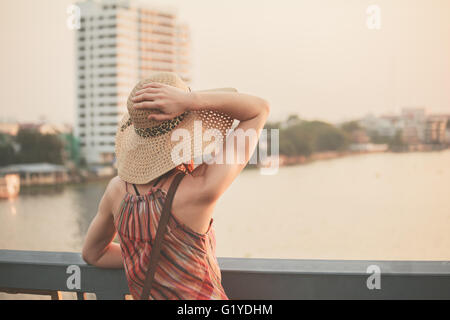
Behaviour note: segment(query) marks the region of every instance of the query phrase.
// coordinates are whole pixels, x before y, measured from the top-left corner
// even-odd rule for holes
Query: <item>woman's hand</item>
[[[178,88],[160,83],[153,82],[144,85],[142,89],[136,92],[134,97],[132,99],[135,108],[140,109],[145,109],[154,111],[156,112],[148,116],[148,119],[160,121],[172,119],[186,111],[194,102],[194,95],[190,92],[186,92]]]

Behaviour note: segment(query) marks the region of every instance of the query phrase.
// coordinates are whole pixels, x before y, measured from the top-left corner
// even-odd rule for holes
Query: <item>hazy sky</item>
[[[292,112],[309,119],[314,118],[335,121],[362,116],[368,112],[379,114],[399,111],[402,106],[426,106],[430,111],[450,113],[450,0],[259,0],[148,0],[152,4],[170,5],[178,10],[179,17],[190,25],[192,37],[192,72],[194,89],[228,86],[236,87],[240,91],[262,96],[272,103],[271,119],[282,119]],[[74,45],[74,32],[66,27],[68,0],[0,0],[0,65],[1,119],[15,119],[23,121],[33,121],[43,117],[52,122],[73,122],[75,117],[74,94],[75,90]],[[381,30],[369,30],[366,25],[366,8],[372,4],[380,5],[382,18]]]

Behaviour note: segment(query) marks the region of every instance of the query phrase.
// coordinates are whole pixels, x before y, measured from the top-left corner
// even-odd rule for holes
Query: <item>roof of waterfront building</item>
[[[0,168],[0,173],[18,173],[22,172],[27,173],[45,173],[60,172],[64,172],[68,169],[61,165],[52,164],[48,163],[30,163],[28,164],[15,164]]]

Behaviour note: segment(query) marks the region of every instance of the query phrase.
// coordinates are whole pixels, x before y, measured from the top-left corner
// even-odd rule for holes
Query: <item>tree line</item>
[[[285,123],[279,122],[266,123],[266,129],[279,129],[279,153],[288,156],[308,156],[315,152],[332,151],[341,151],[347,149],[351,139],[350,133],[358,127],[337,127],[331,124],[321,121],[316,120],[312,121],[303,120],[295,115],[290,115]]]
[[[64,142],[58,134],[43,134],[38,131],[40,130],[24,128],[19,130],[16,136],[12,136],[7,134],[0,134],[0,166],[4,166],[12,164],[32,163],[43,162],[58,164],[62,164],[64,159]]]
[[[362,127],[357,120],[344,122],[338,125],[335,125],[322,121],[315,120],[311,121],[301,119],[296,115],[290,115],[285,122],[268,122],[265,127],[267,129],[279,128],[279,153],[288,156],[309,156],[314,153],[318,152],[333,151],[343,151],[347,150],[350,144],[355,141],[354,135],[358,130],[360,134],[366,135],[369,141],[376,144],[387,144],[390,149],[397,149],[404,146],[401,129],[392,137],[378,135],[377,133],[368,131]]]

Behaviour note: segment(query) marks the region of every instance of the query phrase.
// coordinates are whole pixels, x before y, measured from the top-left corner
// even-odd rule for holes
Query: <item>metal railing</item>
[[[366,261],[344,260],[305,260],[218,258],[222,273],[222,282],[229,299],[450,299],[450,261]],[[85,293],[95,293],[97,299],[122,299],[129,292],[123,269],[100,269],[85,263],[79,253],[0,250],[0,291],[12,293],[50,294],[54,300],[60,298],[59,292],[64,291],[76,292],[78,299],[83,299]],[[80,279],[79,288],[71,288],[70,277],[79,271]]]

